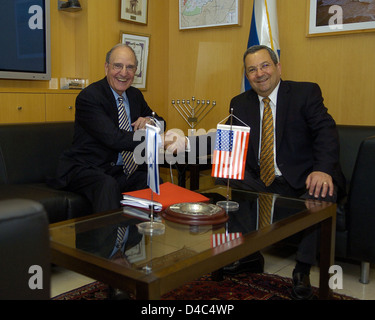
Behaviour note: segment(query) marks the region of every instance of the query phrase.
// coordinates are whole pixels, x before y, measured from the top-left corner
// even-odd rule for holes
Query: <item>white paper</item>
[[[145,209],[150,209],[150,206],[153,205],[154,211],[161,211],[162,207],[162,204],[158,202],[134,197],[127,195],[123,195],[123,200],[121,200],[121,204]]]

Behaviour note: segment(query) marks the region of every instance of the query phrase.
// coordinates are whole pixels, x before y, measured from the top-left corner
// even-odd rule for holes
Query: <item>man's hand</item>
[[[168,152],[176,154],[177,153],[181,152],[185,152],[187,145],[187,140],[185,136],[181,130],[177,129],[174,130],[168,130],[164,135],[164,149]]]
[[[329,196],[332,196],[334,192],[334,187],[333,183],[332,178],[331,176],[323,172],[317,171],[313,171],[315,172],[310,173],[306,180],[306,190],[307,188],[311,197],[312,195],[316,198],[318,198],[320,194],[322,198],[326,197],[328,191]]]
[[[146,124],[151,124],[152,122],[152,120],[150,118],[146,117],[139,117],[136,121],[131,124],[133,126],[133,130],[135,131],[139,129],[144,129],[146,128]]]

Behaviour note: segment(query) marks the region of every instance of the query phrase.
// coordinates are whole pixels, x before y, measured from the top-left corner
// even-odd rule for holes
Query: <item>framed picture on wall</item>
[[[148,0],[121,0],[120,6],[120,20],[121,20],[143,24],[147,24],[148,4]]]
[[[136,55],[138,61],[138,65],[136,73],[134,77],[133,86],[142,90],[146,90],[147,71],[149,50],[149,45],[150,35],[142,34],[127,33],[122,31],[120,33],[120,42],[126,44],[133,48]]]
[[[375,31],[375,0],[310,0],[308,15],[308,36],[316,36],[342,34],[352,33],[367,32]]]
[[[229,26],[239,26],[239,0],[219,0],[213,1],[179,0],[179,29],[181,30],[212,27]]]

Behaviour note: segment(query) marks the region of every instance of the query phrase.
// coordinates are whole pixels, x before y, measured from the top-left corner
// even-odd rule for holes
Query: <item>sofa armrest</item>
[[[5,299],[50,299],[50,271],[48,222],[46,212],[41,204],[34,201],[22,199],[12,199],[8,200],[0,201],[0,288],[0,300]]]
[[[375,193],[375,168],[374,164],[375,154],[375,136],[365,139],[361,144],[354,169],[348,197],[348,214],[347,218],[349,223],[349,256],[354,259],[364,261],[375,262],[375,203],[374,199]]]

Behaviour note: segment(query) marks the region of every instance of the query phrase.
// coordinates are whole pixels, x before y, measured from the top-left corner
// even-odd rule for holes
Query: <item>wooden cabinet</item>
[[[27,94],[21,93],[0,93],[0,123],[11,123],[34,122],[45,122],[45,95],[37,93],[38,94],[28,93]]]
[[[52,90],[49,92],[0,92],[0,123],[50,122],[67,121],[74,121],[75,113],[75,100],[80,90],[69,91],[61,90]]]
[[[75,113],[75,101],[77,94],[46,94],[46,122],[53,121],[74,121]]]

